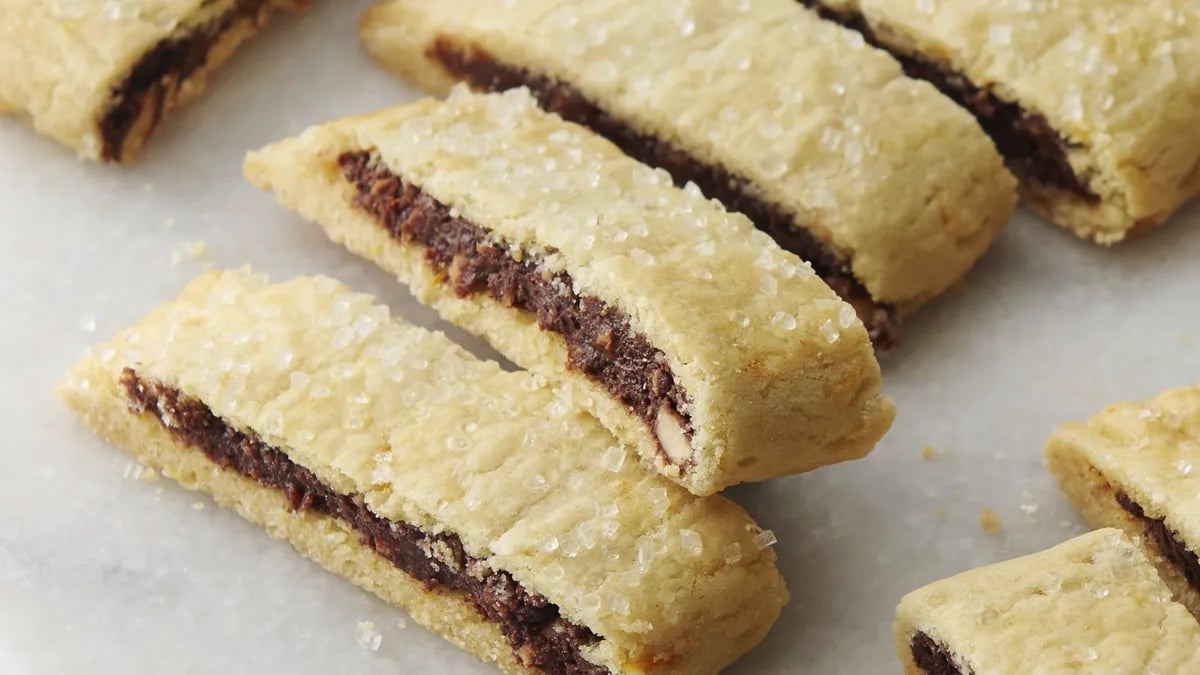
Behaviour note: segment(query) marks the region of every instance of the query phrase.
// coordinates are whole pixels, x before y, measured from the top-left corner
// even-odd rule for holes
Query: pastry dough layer
[[[891,401],[880,395],[879,369],[863,326],[853,311],[798,259],[782,251],[740,215],[731,214],[625,156],[603,138],[537,109],[523,89],[500,96],[462,93],[443,103],[428,101],[323,125],[249,155],[245,168],[250,181],[274,192],[281,203],[323,226],[330,237],[399,276],[420,300],[434,306],[446,319],[483,336],[513,361],[547,378],[568,383],[577,400],[644,457],[697,494],[709,494],[727,485],[803,471],[865,455],[889,426],[894,413]],[[391,171],[512,247],[540,258],[548,271],[569,273],[576,293],[597,298],[628,315],[632,328],[664,354],[675,377],[691,398],[692,464],[683,475],[659,455],[657,442],[646,424],[587,376],[567,368],[566,345],[559,335],[539,329],[533,316],[480,295],[460,296],[431,272],[421,247],[397,240],[354,203],[355,190],[341,174],[337,162],[344,152],[375,151]]]
[[[1046,462],[1069,499],[1079,508],[1089,523],[1097,527],[1118,527],[1135,537],[1141,537],[1148,554],[1177,599],[1200,617],[1200,589],[1193,588],[1178,568],[1145,532],[1145,523],[1118,504],[1116,494],[1121,491],[1143,510],[1145,516],[1162,522],[1189,551],[1200,552],[1200,508],[1196,496],[1200,491],[1200,474],[1193,471],[1193,462],[1200,467],[1200,388],[1188,387],[1168,390],[1143,403],[1125,402],[1109,407],[1084,424],[1066,424],[1055,432],[1046,443]]]
[[[1011,216],[1014,184],[991,143],[971,117],[927,85],[904,77],[896,60],[864,44],[859,35],[820,20],[792,0],[758,0],[748,3],[707,0],[682,4],[674,0],[593,0],[583,4],[551,0],[472,0],[454,3],[396,0],[379,4],[364,19],[362,35],[367,48],[381,63],[434,94],[446,93],[455,79],[431,53],[438,40],[450,41],[466,52],[477,46],[507,64],[571,85],[596,105],[641,134],[670,143],[702,163],[722,167],[747,182],[765,202],[778,206],[838,253],[877,302],[913,308],[959,281]]]
[[[309,0],[74,0],[70,1],[0,0],[0,112],[10,112],[29,120],[36,130],[75,149],[80,155],[94,160],[131,162],[161,119],[201,94],[211,74],[232,56],[238,46],[258,32],[277,9],[303,10]],[[137,88],[150,92],[134,99],[123,113],[129,132],[106,144],[104,122],[109,113],[122,103],[117,91],[131,78],[141,83]],[[221,29],[201,42],[206,54],[198,65],[182,45],[192,34],[213,32],[215,26]],[[182,79],[162,65],[176,62],[189,64]]]
[[[1096,205],[1067,192],[1025,181],[1021,191],[1034,208],[1050,220],[1101,243],[1114,243],[1132,232],[1162,223],[1188,199],[1200,194],[1200,130],[1195,111],[1200,109],[1200,5],[1191,0],[1058,0],[1051,2],[1022,0],[818,0],[822,6],[841,12],[863,15],[880,40],[899,53],[923,55],[1029,111],[1045,116],[1070,145],[1068,158],[1075,171],[1101,199]]]
[[[377,516],[459,536],[465,549],[557,605],[563,617],[603,637],[583,655],[613,672],[713,673],[761,640],[787,598],[765,536],[739,507],[719,497],[700,499],[641,470],[594,419],[526,373],[504,373],[497,364],[474,359],[443,336],[390,319],[387,309],[328,278],[303,278],[275,286],[245,272],[202,275],[175,300],[123,332],[72,369],[59,387],[60,395],[96,429],[139,455],[183,450],[136,420],[117,384],[125,367],[202,402],[228,425],[254,433],[341,494],[358,495]],[[468,648],[480,658],[495,659],[496,645],[468,623],[460,640],[484,638]],[[297,546],[320,561],[325,554],[292,537],[303,525],[280,529]],[[425,600],[460,607],[460,600],[426,592]],[[145,437],[170,450],[145,450],[133,444]],[[403,588],[380,593],[405,602]],[[271,499],[253,496],[258,489],[238,492],[247,500]]]
[[[921,632],[946,649],[962,673],[988,674],[1043,673],[1115,674],[1137,672],[1185,673],[1200,672],[1200,626],[1182,605],[1175,603],[1140,547],[1116,529],[1105,529],[1089,533],[1042,552],[977,569],[938,581],[906,595],[899,604],[895,628],[896,648],[908,674],[923,675],[913,662],[910,641]]]

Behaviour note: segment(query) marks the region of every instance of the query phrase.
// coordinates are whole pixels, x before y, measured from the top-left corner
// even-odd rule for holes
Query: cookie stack
[[[1124,20],[1138,38],[1169,45],[1166,56],[1125,50],[1103,25],[1122,0],[961,3],[934,13],[931,1],[664,0],[388,0],[367,13],[361,38],[379,63],[442,98],[319,125],[248,155],[245,176],[343,246],[395,275],[446,320],[480,336],[524,370],[508,373],[324,276],[273,284],[247,270],[212,273],[72,367],[58,392],[97,432],[189,488],[204,491],[325,567],[399,606],[463,649],[512,673],[713,673],[761,641],[787,601],[769,533],[718,492],[731,485],[786,476],[866,456],[893,422],[875,352],[896,343],[900,318],[962,280],[1010,218],[1018,190],[1047,218],[1103,243],[1160,222],[1200,189],[1200,133],[1187,114],[1200,103],[1197,47],[1181,37],[1196,9],[1177,0],[1146,0]],[[1200,538],[1182,498],[1157,481],[1175,455],[1124,460],[1099,440],[1067,441],[1066,431],[1048,455],[1066,490],[1096,523],[1146,531],[1150,557],[1117,530],[1094,533],[1037,556],[969,573],[913,593],[901,603],[896,643],[910,673],[1025,672],[1103,659],[1182,673],[1200,666],[1200,628],[1168,594],[1196,609],[1200,567],[1186,542]],[[0,0],[7,12],[0,64],[36,78],[0,77],[0,104],[93,160],[131,162],[162,118],[200,92],[209,74],[279,8],[301,9],[303,0],[107,3],[100,13],[27,0]],[[1130,649],[1076,634],[1066,614],[1136,641]],[[1121,82],[1157,76],[1149,96],[1126,96]],[[1082,28],[1060,40],[1064,22]]]

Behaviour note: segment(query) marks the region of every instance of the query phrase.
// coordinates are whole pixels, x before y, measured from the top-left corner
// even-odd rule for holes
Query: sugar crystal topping
[[[674,576],[669,560],[689,557],[702,566],[727,564],[729,544],[738,543],[743,564],[759,564],[752,526],[741,512],[719,498],[700,500],[624,458],[624,452],[593,418],[569,403],[558,417],[544,413],[553,402],[568,403],[564,395],[523,372],[505,373],[496,364],[472,358],[442,335],[395,321],[370,299],[326,278],[307,278],[272,286],[245,271],[206,275],[184,291],[184,299],[123,336],[106,368],[135,367],[142,377],[167,383],[200,400],[234,427],[253,430],[340,493],[361,495],[373,513],[435,531],[455,532],[471,552],[577,616],[581,612],[602,612],[587,624],[597,630],[647,630],[646,623],[668,625],[665,610],[634,603],[643,584],[683,597],[688,580]],[[350,326],[356,338],[333,347],[333,335]],[[281,351],[292,353],[288,368],[279,368]],[[404,376],[398,383],[388,373],[402,367]]]
[[[365,133],[391,168],[467,218],[493,230],[493,238],[511,251],[540,256],[549,271],[567,270],[578,290],[610,301],[635,294],[653,296],[654,314],[640,315],[636,302],[629,307],[635,325],[655,343],[658,324],[671,325],[670,333],[714,331],[741,333],[739,325],[722,322],[723,314],[697,315],[693,307],[728,304],[731,288],[744,294],[739,303],[755,330],[795,331],[792,321],[770,322],[779,312],[797,319],[809,336],[827,319],[835,326],[845,313],[842,303],[814,276],[811,267],[778,247],[740,214],[731,214],[691,186],[676,188],[664,171],[646,168],[587,131],[538,110],[528,90],[518,89],[495,95],[474,95],[459,86],[444,105],[424,107],[420,113],[380,121]],[[852,158],[867,153],[868,144],[856,137],[848,140]],[[343,341],[359,337],[345,332]]]
[[[916,16],[888,16],[900,22],[900,28],[946,44],[958,68],[977,81],[1001,82],[1027,107],[1041,112],[1069,133],[1082,134],[1086,130],[1110,132],[1124,128],[1130,120],[1139,120],[1164,103],[1164,96],[1190,97],[1193,102],[1200,91],[1200,5],[1190,0],[1140,0],[1134,4],[1124,0],[972,0],[950,3],[939,0],[913,0],[918,12]],[[985,40],[978,40],[966,25],[987,26]],[[1093,139],[1082,135],[1074,140],[1086,143]]]

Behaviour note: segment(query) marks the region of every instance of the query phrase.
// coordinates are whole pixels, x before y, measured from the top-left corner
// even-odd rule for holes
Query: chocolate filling
[[[221,35],[241,19],[261,17],[268,0],[238,0],[228,11],[182,35],[167,37],[142,56],[122,82],[113,88],[111,105],[99,124],[102,141],[101,157],[105,161],[121,161],[126,139],[145,108],[150,105],[153,110],[150,131],[161,121],[168,93],[205,65],[210,51]]]
[[[1172,530],[1160,519],[1148,517],[1142,508],[1125,493],[1118,490],[1115,496],[1118,503],[1125,511],[1142,521],[1146,536],[1154,542],[1156,547],[1183,575],[1193,589],[1200,591],[1200,560],[1195,553],[1188,549]]]
[[[1013,171],[1023,179],[1064,190],[1089,203],[1099,203],[1099,198],[1076,172],[1068,160],[1067,151],[1073,146],[1054,129],[1043,115],[1028,112],[1019,104],[1003,100],[992,90],[978,87],[964,76],[929,58],[901,50],[881,39],[861,14],[841,12],[825,6],[818,0],[798,0],[816,10],[821,16],[861,33],[869,44],[890,52],[902,65],[907,76],[930,82],[944,94],[972,112]]]
[[[394,239],[423,246],[428,266],[461,297],[485,292],[497,302],[534,314],[541,329],[562,335],[568,348],[568,367],[584,373],[602,386],[655,430],[659,414],[673,415],[690,442],[692,432],[691,420],[682,412],[690,407],[687,394],[675,380],[665,355],[640,334],[632,330],[627,315],[598,298],[574,293],[572,278],[565,273],[544,271],[537,256],[525,253],[518,261],[480,226],[452,214],[449,208],[393,173],[370,152],[346,152],[337,160],[344,177],[358,190],[354,202],[378,221]],[[679,464],[686,471],[691,461]],[[672,459],[660,446],[665,459]]]
[[[447,39],[437,38],[428,49],[428,56],[438,61],[448,71],[481,91],[500,91],[523,86],[529,88],[541,107],[568,120],[588,127],[610,140],[628,155],[643,163],[666,170],[679,186],[693,181],[706,196],[718,199],[730,210],[743,213],[782,247],[809,262],[818,275],[837,293],[856,308],[877,347],[895,345],[899,319],[891,306],[876,302],[854,276],[849,264],[827,244],[797,222],[792,215],[758,197],[748,181],[717,165],[705,164],[671,143],[639,133],[592,102],[572,86],[501,62],[476,45],[464,50]]]
[[[924,633],[919,632],[914,635],[910,643],[911,652],[915,663],[921,670],[929,675],[962,675],[962,671],[958,667],[947,650]]]
[[[261,438],[233,429],[199,401],[163,384],[141,379],[133,369],[125,369],[121,380],[133,412],[153,415],[174,437],[205,454],[213,463],[256,481],[265,487],[285,493],[291,511],[313,511],[341,519],[355,528],[364,544],[433,591],[456,590],[487,620],[496,623],[523,665],[554,675],[605,675],[609,671],[582,658],[580,647],[597,643],[601,639],[586,628],[572,624],[560,616],[558,607],[542,596],[530,593],[507,572],[489,569],[486,562],[466,552],[459,537],[452,533],[429,534],[410,524],[382,519],[370,511],[359,496],[341,495],[322,483],[312,472],[292,462],[283,452],[266,444]]]

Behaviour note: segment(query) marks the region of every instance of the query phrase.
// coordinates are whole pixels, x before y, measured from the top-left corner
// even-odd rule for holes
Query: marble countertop
[[[306,273],[328,273],[379,297],[415,323],[446,328],[387,275],[351,256],[241,180],[242,153],[314,123],[411,100],[415,93],[374,67],[357,45],[355,28],[365,1],[320,2],[305,20],[285,19],[243,50],[220,75],[211,93],[164,127],[140,164],[123,170],[86,164],[12,119],[0,119],[0,295],[3,421],[0,434],[0,674],[289,672],[294,673],[494,672],[409,621],[406,615],[318,568],[246,522],[163,479],[148,483],[127,456],[92,437],[49,393],[56,378],[85,349],[169,298],[208,263],[227,268],[249,263],[279,279]],[[1200,205],[1195,205],[1159,231],[1110,251],[1080,242],[1021,212],[965,284],[907,321],[903,346],[884,360],[885,386],[900,410],[892,431],[868,459],[729,492],[779,537],[777,550],[793,599],[768,638],[730,673],[878,673],[898,670],[889,635],[894,605],[903,593],[938,577],[1048,547],[1085,529],[1041,465],[1041,444],[1057,423],[1084,418],[1113,402],[1200,380]],[[381,641],[375,651],[360,645],[359,622],[372,621]],[[979,522],[985,506],[1002,515],[1003,530],[984,533]],[[479,341],[448,331],[481,355],[492,355]]]

